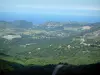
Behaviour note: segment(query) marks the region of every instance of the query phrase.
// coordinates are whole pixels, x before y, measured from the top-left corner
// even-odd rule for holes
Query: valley
[[[100,62],[100,23],[87,23],[69,22],[64,23],[56,22],[47,22],[43,24],[37,25],[32,25],[32,23],[30,22],[25,21],[21,20],[21,21],[8,22],[2,21],[4,22],[0,22],[0,54],[0,59],[17,62],[25,65],[34,64],[44,65],[47,64],[56,64],[60,62],[66,62],[72,64],[88,64],[93,63]],[[5,27],[2,26],[3,23]],[[25,24],[25,27],[22,26]]]

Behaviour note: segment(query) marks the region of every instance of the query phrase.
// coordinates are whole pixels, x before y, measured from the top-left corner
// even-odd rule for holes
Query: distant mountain
[[[12,22],[2,21],[0,21],[0,29],[4,29],[7,28],[12,27]]]
[[[96,22],[98,23],[92,23],[88,25],[92,27],[91,28],[88,32],[92,32],[100,30],[100,22]]]
[[[100,22],[97,23],[93,23],[86,25],[91,27],[91,29],[87,30],[85,30],[85,31],[81,33],[81,35],[87,37],[88,38],[95,39],[99,37],[100,39]]]
[[[72,27],[76,27],[83,26],[89,23],[84,22],[80,22],[72,21],[68,21],[70,22],[65,22],[64,25],[65,26],[69,27],[67,26]]]
[[[48,29],[52,30],[50,29],[63,30],[73,30],[77,31],[79,29],[81,29],[79,28],[89,23],[81,22],[76,22],[72,21],[66,22],[60,22],[52,21],[48,21],[50,22],[46,22],[41,25],[40,24],[40,28]]]
[[[42,25],[45,26],[83,26],[89,23],[81,22],[72,21],[66,22],[61,22],[49,21],[50,22],[46,22]]]
[[[0,27],[1,29],[10,28],[32,28],[33,24],[34,23],[23,20],[16,20],[12,22],[2,21],[0,21]]]
[[[17,27],[20,28],[32,28],[33,23],[31,22],[30,22],[23,20],[15,20],[17,21],[13,21],[12,24]]]
[[[98,23],[94,23],[90,24],[91,28],[92,26],[91,31],[95,31],[100,30],[100,22],[96,22]]]

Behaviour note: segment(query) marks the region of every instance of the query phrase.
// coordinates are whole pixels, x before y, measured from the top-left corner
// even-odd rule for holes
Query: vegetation
[[[24,65],[35,64],[39,65],[52,64],[56,64],[60,62],[65,62],[73,64],[88,64],[98,62],[100,62],[100,36],[96,37],[96,39],[94,38],[90,39],[86,38],[89,37],[89,34],[95,32],[99,30],[100,29],[99,27],[98,29],[99,25],[98,23],[96,28],[94,24],[93,23],[93,28],[90,29],[92,30],[82,31],[85,34],[81,35],[80,36],[81,32],[80,34],[81,31],[73,32],[75,31],[70,31],[62,30],[62,29],[59,31],[58,27],[60,26],[58,25],[65,26],[69,24],[65,24],[57,23],[56,25],[56,22],[53,24],[53,22],[51,23],[50,24],[57,26],[57,30],[56,27],[52,29],[51,30],[51,32],[55,31],[56,31],[57,35],[60,31],[62,32],[70,34],[69,37],[57,38],[59,37],[51,38],[47,39],[49,38],[33,39],[36,38],[40,38],[41,36],[45,36],[45,34],[47,30],[50,32],[48,29],[46,30],[48,27],[49,24],[47,22],[48,25],[44,25],[44,27],[47,26],[43,29],[38,29],[38,26],[35,28],[31,29],[25,29],[27,28],[29,28],[33,25],[29,22],[25,21],[21,20],[22,21],[15,21],[10,24],[10,25],[12,24],[18,27],[19,28],[13,28],[13,32],[15,30],[16,33],[21,35],[23,37],[21,38],[15,38],[11,40],[7,40],[7,39],[0,38],[0,59],[9,60],[7,61],[16,62]],[[75,25],[75,27],[80,27],[80,25],[82,26],[84,25],[79,23],[79,24],[75,22],[76,23],[71,23],[71,27],[73,25]],[[22,25],[25,24],[25,28],[22,27],[22,31],[20,28],[20,25]],[[25,33],[29,33],[32,35],[26,35]],[[0,33],[5,34],[5,32],[1,31]],[[10,30],[9,34],[12,35],[10,32],[11,32],[11,29],[7,29]],[[83,43],[82,41],[83,37],[85,41]],[[30,24],[29,27],[27,27],[27,24]],[[1,22],[4,24],[5,24],[5,21]],[[86,36],[84,38],[84,35],[88,35]],[[41,26],[39,26],[39,28],[41,28]],[[50,35],[46,35],[49,36],[50,38]],[[25,34],[21,34],[22,33],[24,33]],[[5,56],[8,55],[10,56]],[[45,33],[43,33],[44,31]]]

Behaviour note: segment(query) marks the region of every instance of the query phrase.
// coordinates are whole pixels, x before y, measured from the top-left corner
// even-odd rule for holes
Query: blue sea
[[[38,24],[43,23],[49,21],[56,21],[63,22],[72,21],[85,22],[100,22],[100,16],[82,16],[68,15],[63,15],[49,14],[43,14],[39,13],[41,14],[37,13],[33,13],[29,14],[25,13],[24,14],[22,13],[18,14],[20,13],[12,12],[0,12],[0,20],[8,21],[21,20],[25,20],[33,22],[33,24]]]

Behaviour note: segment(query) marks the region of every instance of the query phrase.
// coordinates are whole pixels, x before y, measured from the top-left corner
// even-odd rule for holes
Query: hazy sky
[[[100,17],[100,0],[0,0],[0,12],[14,12],[18,13],[16,12],[24,13],[22,12],[27,13],[34,13],[32,12],[37,13],[53,14],[62,14],[66,15],[64,14],[71,15],[88,15],[97,16],[99,15]]]

